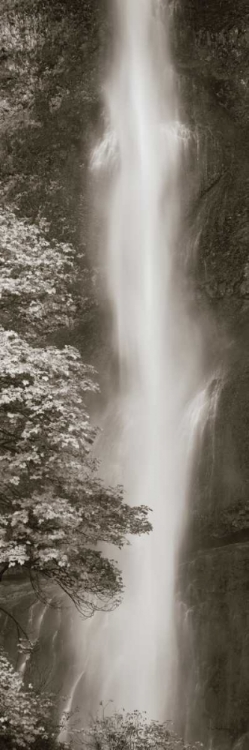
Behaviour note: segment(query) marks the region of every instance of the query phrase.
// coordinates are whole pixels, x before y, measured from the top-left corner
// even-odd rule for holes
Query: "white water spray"
[[[150,716],[163,719],[169,713],[175,648],[173,623],[175,568],[176,556],[188,488],[190,461],[194,441],[193,416],[189,401],[193,400],[195,413],[203,394],[196,400],[196,391],[199,372],[195,328],[189,320],[180,296],[176,275],[176,257],[180,226],[179,169],[182,141],[176,107],[174,77],[170,61],[167,35],[163,27],[158,3],[148,0],[117,0],[116,54],[106,97],[111,131],[115,134],[117,153],[109,204],[107,254],[106,260],[108,293],[112,303],[116,347],[120,364],[120,390],[118,396],[122,425],[122,478],[130,505],[144,503],[153,509],[153,532],[150,537],[136,541],[126,555],[124,570],[126,593],[124,602],[119,611],[110,615],[105,634],[105,669],[104,698],[115,698],[116,703],[128,709],[147,710]]]
[[[146,504],[153,509],[153,531],[149,537],[132,540],[132,545],[121,556],[125,587],[124,600],[118,610],[107,615],[98,615],[89,652],[87,683],[98,672],[97,695],[105,702],[113,699],[116,708],[146,710],[151,718],[170,718],[173,691],[172,674],[176,659],[174,629],[174,593],[176,560],[186,504],[197,425],[207,397],[206,389],[201,384],[198,328],[188,315],[186,303],[181,298],[181,285],[176,271],[181,219],[179,178],[181,150],[185,143],[184,130],[178,121],[174,76],[170,60],[168,39],[160,8],[157,0],[115,0],[116,40],[113,66],[105,92],[108,127],[104,140],[96,147],[92,157],[92,169],[102,169],[111,181],[108,202],[106,253],[104,259],[106,286],[113,313],[114,347],[118,357],[120,377],[119,388],[104,420],[105,428],[97,450],[104,463],[103,475],[110,482],[120,481],[124,484],[126,500],[132,505]],[[113,447],[105,444],[107,435],[112,438]]]

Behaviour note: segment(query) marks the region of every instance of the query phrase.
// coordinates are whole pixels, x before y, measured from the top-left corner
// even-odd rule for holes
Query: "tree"
[[[131,508],[123,501],[121,488],[105,489],[97,477],[96,464],[91,455],[90,449],[97,431],[91,426],[85,402],[86,394],[98,390],[94,368],[84,364],[78,350],[70,346],[59,349],[53,346],[38,346],[39,341],[43,343],[50,331],[61,324],[72,326],[75,310],[73,281],[76,273],[72,247],[49,243],[41,230],[18,219],[9,211],[1,211],[0,216],[0,240],[3,262],[0,278],[1,304],[4,324],[9,327],[11,316],[15,331],[0,327],[0,496],[1,510],[0,533],[0,576],[12,568],[27,571],[36,590],[41,576],[56,583],[70,596],[81,611],[89,613],[96,607],[112,606],[118,602],[122,589],[121,577],[115,563],[104,555],[98,544],[109,543],[122,548],[127,534],[144,533],[150,530],[145,507]],[[25,339],[18,334],[25,330]]]
[[[0,650],[0,664],[1,680],[0,703],[0,734],[1,750],[35,749],[41,740],[43,749],[49,750],[49,741],[51,750],[52,750],[51,742],[56,736],[56,727],[51,727],[51,714],[52,702],[50,697],[34,693],[31,682],[24,691],[21,676],[15,671],[2,650]]]
[[[1,550],[0,559],[2,572],[14,566],[28,571],[34,584],[40,575],[53,580],[70,595],[79,608],[83,610],[108,603],[111,599],[118,600],[122,589],[121,578],[114,562],[107,559],[97,547],[100,541],[122,547],[127,534],[147,532],[150,528],[145,507],[131,508],[123,502],[121,489],[105,489],[95,475],[96,466],[89,451],[96,431],[91,427],[84,402],[85,392],[96,390],[93,368],[84,365],[77,350],[67,346],[61,351],[52,346],[45,349],[33,348],[15,333],[0,329],[0,343],[2,355],[0,367],[0,448]]]
[[[1,251],[0,268],[0,307],[1,323],[4,328],[11,328],[24,335],[26,340],[35,344],[62,328],[72,330],[78,319],[82,319],[90,299],[86,293],[86,285],[90,289],[89,275],[79,267],[80,257],[71,245],[48,240],[46,221],[42,221],[39,225],[31,224],[16,216],[14,212],[0,207],[0,247]],[[76,288],[80,271],[80,289]]]

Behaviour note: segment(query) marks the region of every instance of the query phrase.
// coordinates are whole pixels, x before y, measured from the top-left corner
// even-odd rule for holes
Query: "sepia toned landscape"
[[[247,0],[2,0],[0,18],[0,478],[0,750],[249,750],[249,439],[249,254],[249,8]]]

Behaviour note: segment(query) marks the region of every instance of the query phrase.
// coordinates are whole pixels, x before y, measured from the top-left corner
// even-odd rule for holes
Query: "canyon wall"
[[[189,524],[179,579],[179,600],[183,602],[179,626],[180,652],[179,703],[183,732],[209,742],[212,736],[215,748],[248,747],[249,716],[248,707],[249,677],[249,642],[248,635],[249,613],[249,507],[248,503],[249,461],[248,425],[249,427],[249,348],[249,276],[248,253],[249,223],[249,149],[248,134],[249,112],[249,11],[247,2],[240,0],[236,2],[184,0],[174,5],[175,23],[174,47],[184,112],[190,127],[196,135],[192,154],[190,231],[196,244],[195,259],[190,274],[194,280],[197,310],[208,314],[210,325],[207,360],[214,372],[213,392],[218,389],[218,398],[205,431],[197,463],[190,502]]]

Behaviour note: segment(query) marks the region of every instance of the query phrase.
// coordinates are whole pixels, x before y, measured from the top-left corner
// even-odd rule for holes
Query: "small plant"
[[[135,710],[131,713],[126,713],[123,709],[122,713],[117,712],[110,716],[104,716],[95,719],[90,727],[82,731],[82,750],[86,748],[93,750],[199,750],[203,746],[199,742],[191,745],[186,743],[175,733],[171,727],[170,722],[161,722],[153,720],[149,720],[146,714]]]
[[[14,669],[10,663],[2,650],[0,650],[0,665],[1,679],[0,702],[0,745],[2,749],[17,750],[22,748],[26,749],[34,746],[37,740],[42,739],[45,748],[45,743],[49,738],[48,723],[50,719],[52,704],[50,697],[43,695],[36,695],[31,683],[24,690],[22,678]],[[57,735],[51,731],[51,739]]]

